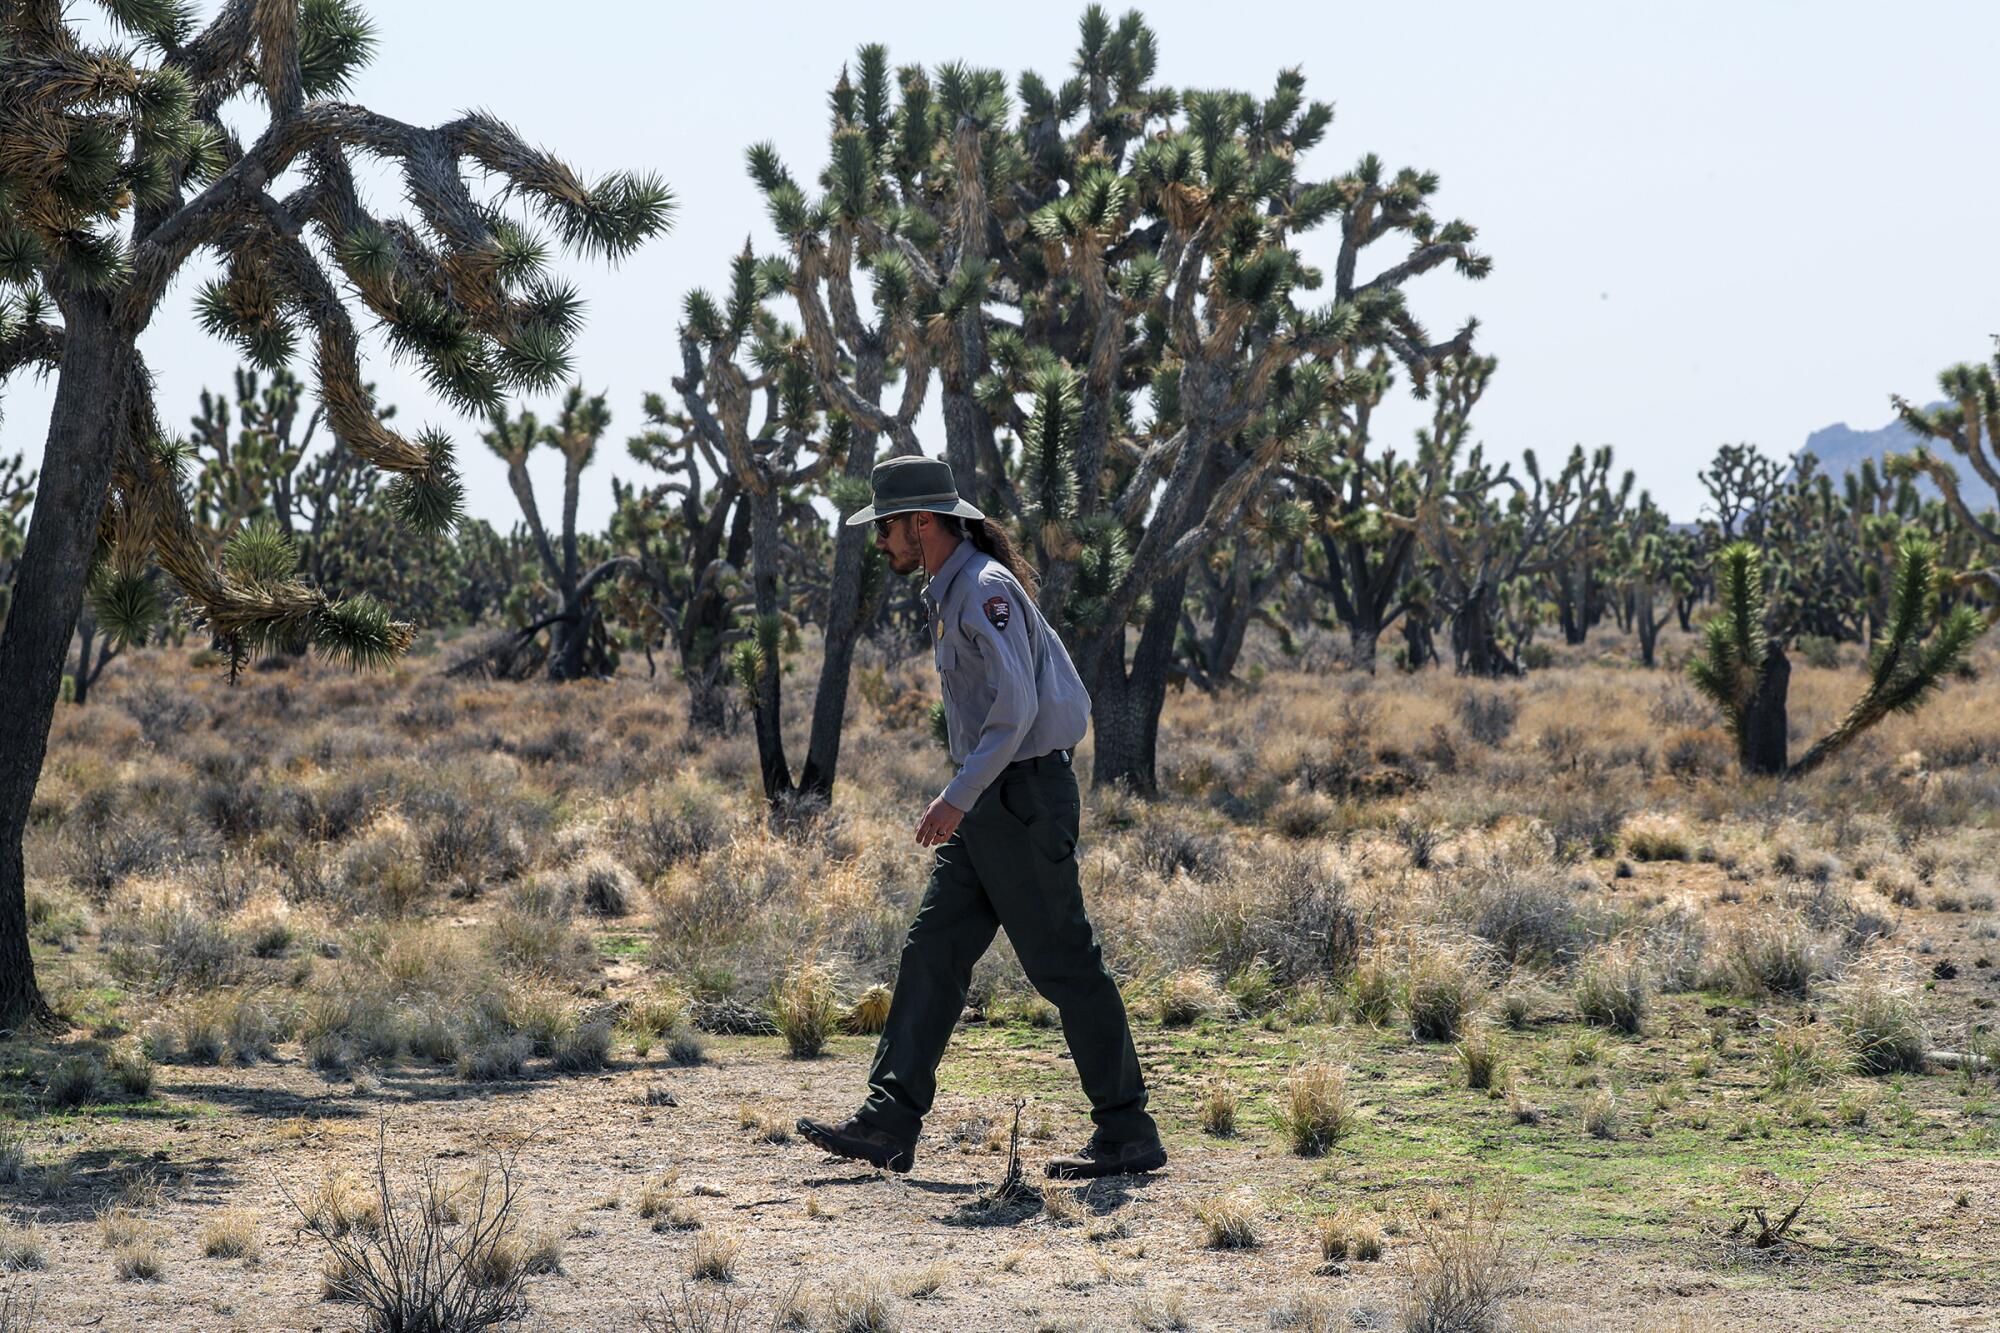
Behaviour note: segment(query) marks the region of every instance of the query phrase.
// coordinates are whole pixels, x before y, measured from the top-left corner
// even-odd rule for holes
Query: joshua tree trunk
[[[71,677],[72,683],[71,702],[79,708],[87,704],[90,692],[106,666],[118,653],[116,641],[109,633],[102,634],[95,615],[87,606],[80,611],[77,631],[78,651],[76,668]]]
[[[1788,734],[1787,704],[1790,668],[1789,661],[1780,645],[1773,641],[1768,648],[1755,693],[1745,713],[1740,743],[1742,768],[1748,773],[1764,775],[1783,775],[1787,768]]]
[[[824,635],[822,668],[815,694],[807,754],[798,785],[801,794],[830,801],[837,768],[852,664],[861,629],[876,607],[864,604],[864,573],[873,527],[841,525],[838,529]],[[844,475],[857,483],[870,475],[875,460],[876,434],[858,431],[849,449]]]
[[[1483,582],[1474,588],[1454,619],[1452,631],[1459,673],[1483,677],[1496,677],[1515,673],[1514,665],[1499,645],[1490,585]]]
[[[50,1016],[37,987],[27,940],[23,836],[46,751],[47,738],[120,438],[136,360],[128,336],[115,327],[104,301],[86,295],[64,303],[67,331],[36,504],[14,582],[14,597],[0,637],[0,1033]]]
[[[1155,587],[1155,604],[1146,619],[1128,672],[1117,647],[1105,653],[1097,687],[1093,691],[1094,783],[1114,783],[1146,796],[1157,794],[1157,750],[1159,723],[1164,703],[1187,576],[1185,570]]]

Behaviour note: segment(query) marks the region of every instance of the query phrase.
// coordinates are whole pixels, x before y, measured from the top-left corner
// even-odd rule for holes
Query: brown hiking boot
[[[800,1118],[795,1126],[804,1139],[832,1155],[866,1162],[877,1167],[900,1173],[911,1171],[915,1144],[899,1140],[855,1116],[837,1124],[829,1124],[808,1118]]]
[[[1083,1179],[1148,1172],[1162,1168],[1168,1161],[1163,1146],[1157,1139],[1143,1141],[1116,1143],[1094,1137],[1080,1152],[1051,1159],[1046,1166],[1046,1174],[1057,1179]]]

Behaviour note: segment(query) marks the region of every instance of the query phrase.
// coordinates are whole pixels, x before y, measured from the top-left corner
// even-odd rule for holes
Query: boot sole
[[[850,1160],[856,1160],[900,1174],[909,1172],[913,1165],[913,1150],[906,1149],[898,1152],[886,1152],[873,1146],[836,1139],[819,1133],[808,1127],[807,1121],[801,1119],[795,1126],[803,1139],[831,1155]]]
[[[1045,1169],[1050,1178],[1063,1180],[1094,1179],[1120,1175],[1143,1174],[1162,1169],[1168,1163],[1164,1149],[1129,1162],[1114,1166],[1094,1167],[1062,1167],[1052,1162]]]

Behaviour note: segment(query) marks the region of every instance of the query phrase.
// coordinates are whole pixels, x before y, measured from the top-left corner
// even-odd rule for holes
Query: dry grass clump
[[[1204,1132],[1217,1137],[1233,1137],[1237,1131],[1237,1121],[1240,1099],[1233,1086],[1224,1080],[1213,1080],[1205,1086],[1197,1104],[1197,1120]]]
[[[155,894],[139,908],[116,917],[104,926],[103,940],[113,974],[123,980],[163,991],[212,989],[239,981],[245,970],[246,949],[223,923],[187,894],[169,891]]]
[[[1420,1227],[1397,1324],[1400,1333],[1499,1333],[1507,1303],[1520,1293],[1524,1278],[1493,1218],[1469,1218],[1466,1226],[1455,1230],[1430,1223]]]
[[[200,1230],[199,1241],[202,1254],[210,1258],[256,1260],[261,1249],[255,1216],[244,1210],[230,1209],[208,1219]]]
[[[736,1275],[736,1266],[741,1247],[735,1238],[705,1231],[696,1239],[689,1265],[690,1276],[697,1280],[720,1282],[732,1282]]]
[[[1692,841],[1684,824],[1675,816],[1656,813],[1646,813],[1627,819],[1620,837],[1627,855],[1640,862],[1679,862],[1689,860],[1692,853]]]
[[[1595,894],[1578,892],[1562,868],[1541,849],[1501,848],[1492,857],[1455,875],[1444,891],[1444,905],[1454,921],[1488,944],[1506,965],[1563,966],[1580,956],[1603,931],[1606,913]]]
[[[1501,1045],[1483,1028],[1476,1026],[1469,1028],[1456,1050],[1470,1090],[1490,1090],[1496,1086],[1503,1064]]]
[[[638,888],[637,880],[631,871],[616,858],[603,851],[592,851],[567,872],[568,890],[573,900],[585,911],[602,918],[622,917],[632,911]]]
[[[1607,1140],[1616,1138],[1621,1122],[1621,1114],[1615,1098],[1607,1091],[1598,1090],[1586,1099],[1583,1108],[1583,1122],[1586,1132],[1595,1138]]]
[[[642,1189],[636,1205],[637,1216],[650,1222],[655,1232],[698,1230],[703,1224],[688,1202],[679,1193],[677,1175],[668,1174],[646,1184]]]
[[[1835,1083],[1852,1071],[1855,1061],[1838,1034],[1827,1025],[1808,1023],[1782,1023],[1775,1030],[1764,1053],[1771,1088],[1780,1093],[1805,1088],[1816,1088]]]
[[[796,965],[787,971],[772,988],[772,1005],[774,1020],[791,1056],[797,1059],[814,1059],[823,1052],[827,1039],[836,1029],[842,1016],[832,969],[823,962],[807,961]]]
[[[1723,980],[1739,993],[1751,996],[1777,995],[1803,999],[1810,996],[1815,987],[1838,974],[1842,964],[1836,943],[1797,914],[1773,913],[1737,925],[1724,937],[1721,965]]]
[[[897,1333],[899,1327],[889,1287],[878,1274],[864,1277],[835,1285],[824,1294],[821,1327],[828,1333]]]
[[[479,1330],[521,1318],[526,1308],[522,1287],[527,1275],[524,1252],[515,1234],[518,1196],[511,1159],[499,1157],[466,1176],[449,1181],[435,1163],[426,1163],[403,1192],[393,1189],[386,1160],[386,1126],[381,1126],[370,1191],[350,1190],[338,1207],[328,1207],[325,1185],[302,1201],[286,1192],[306,1231],[326,1248],[321,1290],[326,1299],[352,1300],[365,1308],[368,1327],[379,1329]],[[374,1226],[353,1225],[355,1212],[373,1215]]]
[[[1926,1067],[1930,1036],[1922,1011],[1921,994],[1914,986],[1895,980],[1879,968],[1871,968],[1853,975],[1835,991],[1837,1022],[1853,1053],[1855,1064],[1863,1074],[1878,1075],[1900,1072],[1921,1072]]]
[[[1193,968],[1172,973],[1162,981],[1157,1001],[1157,1018],[1163,1026],[1182,1027],[1191,1025],[1203,1019],[1225,1013],[1230,1005],[1229,999],[1208,973]]]
[[[43,1104],[51,1110],[66,1110],[98,1101],[107,1084],[107,1076],[102,1063],[93,1055],[83,1054],[68,1057],[58,1062],[49,1073],[43,1091]]]
[[[1578,966],[1571,991],[1579,1014],[1583,1021],[1631,1035],[1641,1033],[1653,999],[1653,977],[1639,949],[1632,944],[1610,945],[1591,956]]]
[[[1348,1008],[1356,1020],[1377,1027],[1386,1026],[1394,1017],[1401,1005],[1401,976],[1392,961],[1383,950],[1377,949],[1360,960],[1350,976],[1347,989]]]
[[[1213,1249],[1253,1249],[1261,1246],[1262,1240],[1255,1214],[1242,1199],[1231,1196],[1222,1196],[1198,1202],[1194,1205],[1195,1217],[1201,1229],[1203,1247]]]
[[[1132,1316],[1135,1326],[1144,1333],[1178,1333],[1191,1327],[1185,1308],[1185,1297],[1179,1289],[1157,1293],[1151,1292],[1144,1293],[1133,1303]]]
[[[1454,1041],[1485,991],[1485,980],[1470,949],[1460,944],[1421,938],[1411,945],[1404,988],[1406,1005],[1413,1035],[1420,1041]]]
[[[1338,1212],[1320,1220],[1316,1232],[1321,1259],[1330,1264],[1344,1260],[1371,1262],[1381,1258],[1386,1242],[1386,1235],[1380,1223],[1373,1218],[1348,1212]]]
[[[1287,1077],[1278,1097],[1275,1119],[1277,1127],[1295,1155],[1320,1156],[1353,1131],[1359,1118],[1349,1099],[1346,1069],[1323,1061],[1311,1061],[1296,1066]]]
[[[47,1257],[41,1232],[31,1223],[19,1224],[0,1222],[0,1272],[40,1271],[46,1267]]]
[[[753,1130],[756,1142],[779,1145],[791,1142],[791,1127],[783,1117],[764,1108],[754,1106],[746,1103],[738,1106],[739,1128]]]

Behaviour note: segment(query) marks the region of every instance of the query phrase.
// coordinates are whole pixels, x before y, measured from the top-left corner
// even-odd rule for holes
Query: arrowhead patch
[[[997,630],[1004,631],[1011,619],[1011,606],[1005,597],[996,595],[988,598],[983,605],[984,614]]]

